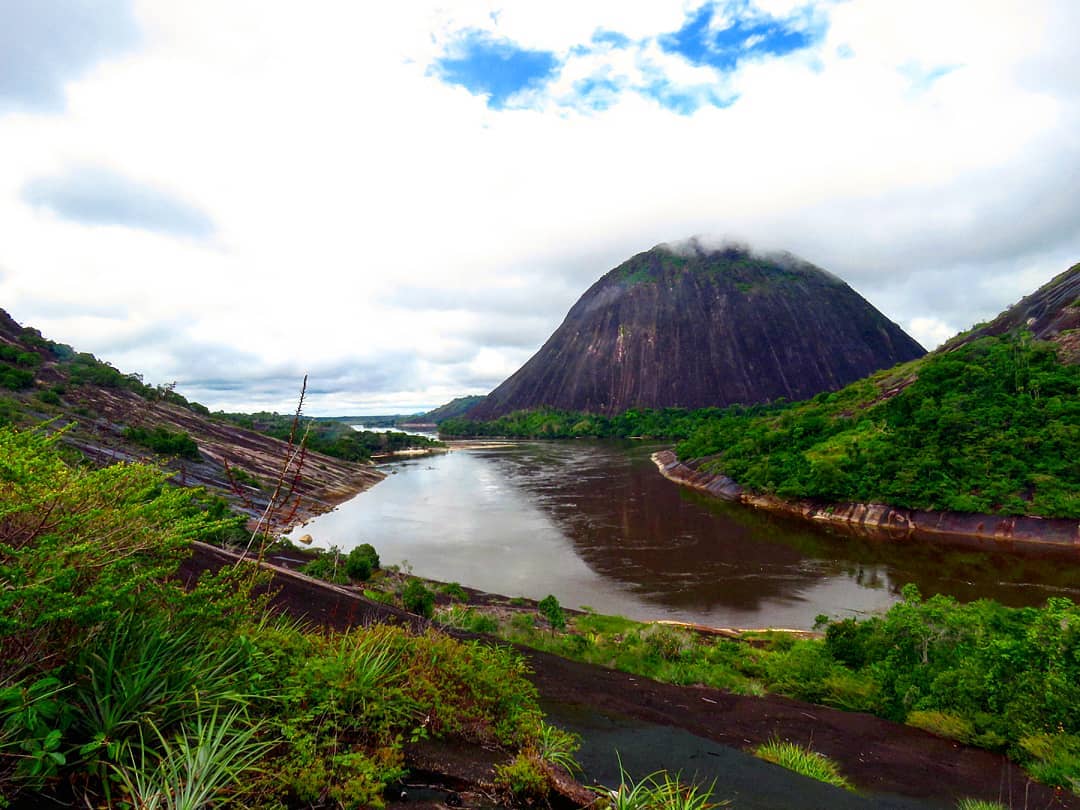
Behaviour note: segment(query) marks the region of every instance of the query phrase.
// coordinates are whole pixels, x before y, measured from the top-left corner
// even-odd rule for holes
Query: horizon
[[[839,277],[929,350],[963,329],[993,316],[1080,260],[1080,227],[1072,203],[1080,170],[1080,75],[1071,67],[1080,7],[1068,1],[972,3],[734,0],[661,2],[638,8],[597,0],[566,7],[456,0],[371,10],[338,0],[306,10],[281,2],[160,4],[147,0],[91,0],[74,10],[61,0],[0,9],[0,182],[0,214],[9,227],[0,248],[0,304],[16,321],[158,384],[176,381],[178,391],[216,411],[291,411],[307,372],[311,415],[379,416],[421,413],[465,394],[487,394],[535,353],[590,284],[637,252],[694,237],[745,242],[760,251],[786,250]]]

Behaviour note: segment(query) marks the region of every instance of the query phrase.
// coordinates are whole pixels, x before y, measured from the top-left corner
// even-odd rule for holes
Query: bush
[[[405,609],[427,618],[431,618],[434,610],[434,595],[419,579],[410,579],[402,594],[402,602]]]
[[[0,386],[13,390],[18,390],[30,387],[34,384],[34,372],[25,369],[5,366],[0,366]]]
[[[511,763],[495,766],[495,784],[506,789],[515,799],[534,799],[543,798],[549,791],[547,778],[537,762],[532,757],[520,752]]]
[[[201,460],[197,443],[186,432],[178,431],[173,431],[163,426],[159,426],[149,429],[139,426],[128,426],[123,432],[124,438],[148,448],[159,454],[171,456],[176,456],[193,460]]]
[[[469,599],[468,593],[464,589],[459,583],[454,582],[442,585],[438,590],[447,597],[450,601],[455,602],[467,603]]]
[[[550,594],[539,602],[538,606],[538,610],[547,620],[553,632],[562,630],[566,628],[566,619],[565,614],[556,597]]]
[[[366,581],[371,577],[372,572],[379,569],[380,565],[379,557],[374,548],[369,544],[365,543],[351,550],[346,560],[345,567],[346,573],[351,580]]]
[[[328,551],[319,551],[317,557],[300,568],[301,572],[312,577],[336,584],[345,585],[349,584],[349,578],[346,573],[346,567],[341,558],[340,548],[334,546]]]

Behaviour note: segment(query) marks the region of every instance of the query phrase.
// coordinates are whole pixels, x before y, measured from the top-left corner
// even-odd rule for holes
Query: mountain
[[[438,424],[449,419],[461,417],[486,398],[482,395],[470,395],[456,398],[412,420],[418,423]]]
[[[228,498],[238,510],[251,514],[261,513],[271,495],[288,450],[288,443],[213,417],[205,406],[189,401],[168,386],[148,386],[138,374],[125,374],[94,356],[44,338],[38,330],[20,325],[0,308],[0,425],[11,423],[29,427],[51,420],[48,429],[65,428],[64,441],[93,463],[102,465],[148,457],[177,472],[177,483],[203,486]],[[308,451],[303,468],[298,519],[324,510],[380,480],[384,476],[370,467]]]
[[[612,415],[636,407],[700,407],[808,398],[822,391],[835,390],[876,370],[924,355],[922,347],[838,278],[790,254],[759,255],[737,245],[711,251],[693,240],[680,249],[662,245],[635,256],[603,276],[578,301],[542,348],[521,368],[468,413],[469,419],[488,420],[513,411],[544,406]]]

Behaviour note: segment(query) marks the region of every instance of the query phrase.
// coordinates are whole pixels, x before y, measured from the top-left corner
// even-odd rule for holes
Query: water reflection
[[[507,448],[462,452],[394,464],[395,476],[306,527],[321,543],[350,547],[361,542],[373,542],[386,562],[408,559],[418,574],[499,592],[539,598],[552,592],[567,606],[587,605],[640,618],[671,618],[715,624],[809,627],[818,613],[841,616],[879,611],[896,601],[902,584],[913,581],[927,594],[946,591],[964,600],[986,596],[1014,605],[1039,603],[1052,594],[1079,595],[1073,554],[1069,565],[1041,556],[834,536],[818,529],[712,499],[663,480],[648,457],[652,448],[638,443],[578,442],[524,443]]]

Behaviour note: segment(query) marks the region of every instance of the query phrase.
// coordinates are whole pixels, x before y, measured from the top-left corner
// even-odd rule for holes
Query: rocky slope
[[[91,356],[44,338],[37,330],[21,326],[0,308],[0,371],[11,384],[0,387],[0,423],[13,422],[27,426],[51,420],[50,429],[66,428],[65,441],[96,464],[147,458],[177,471],[176,482],[186,485],[203,486],[228,498],[238,510],[253,515],[263,512],[289,451],[287,443],[210,417],[206,407],[188,401],[168,388],[147,387],[137,375],[126,375]],[[299,503],[291,499],[287,508],[298,521],[327,510],[385,477],[373,467],[307,452],[297,493]],[[199,448],[194,457],[161,456],[125,436],[126,428],[162,429],[190,436]]]
[[[921,356],[925,350],[841,280],[789,254],[758,256],[739,246],[710,251],[694,242],[679,250],[663,245],[637,255],[605,275],[582,296],[553,335],[525,365],[467,413],[470,419],[489,420],[512,411],[545,406],[610,415],[635,407],[699,407],[807,398],[821,391],[834,390],[873,371]]]
[[[1024,327],[1030,330],[1034,339],[1054,342],[1058,347],[1058,358],[1065,363],[1080,363],[1080,264],[1076,264],[1000,314],[990,323],[977,327],[948,342],[941,350],[948,351],[970,343],[981,337],[1002,335]]]

